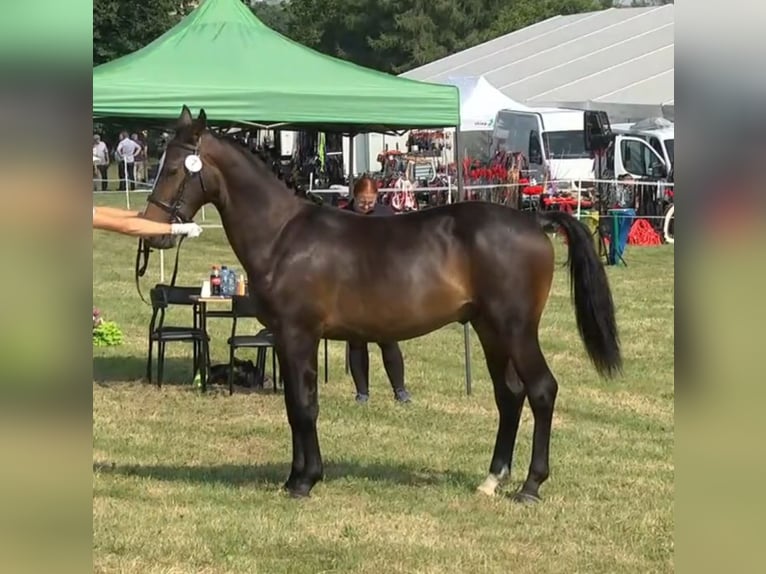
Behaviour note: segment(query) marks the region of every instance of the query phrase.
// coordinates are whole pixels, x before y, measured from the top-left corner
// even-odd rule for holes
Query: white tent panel
[[[496,114],[499,109],[529,110],[528,106],[515,101],[498,90],[484,78],[480,77],[450,77],[444,83],[458,87],[460,95],[461,132],[478,131],[492,131]]]
[[[673,75],[674,37],[674,5],[642,8],[616,8],[581,14],[554,17],[404,73],[407,78],[444,83],[450,76],[482,76],[504,94],[519,102],[536,106],[546,102],[572,103],[590,101],[608,93],[613,94],[606,100],[622,104],[658,105],[674,101]]]

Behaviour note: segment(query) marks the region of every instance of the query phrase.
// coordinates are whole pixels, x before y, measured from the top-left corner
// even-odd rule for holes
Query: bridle
[[[155,205],[170,215],[171,222],[189,223],[193,220],[186,217],[181,213],[185,191],[187,183],[194,177],[198,177],[204,193],[205,191],[204,180],[200,177],[201,171],[191,172],[184,166],[186,176],[182,182],[178,192],[173,200],[172,205],[154,197],[154,188],[146,201]],[[195,156],[199,157],[199,145],[193,146],[186,144],[168,144],[188,151]],[[157,178],[161,172],[163,166],[161,163]]]
[[[147,198],[147,202],[155,205],[164,211],[169,215],[171,223],[188,223],[194,221],[181,213],[187,183],[197,176],[204,195],[206,192],[204,180],[201,176],[201,168],[196,171],[191,171],[184,165],[185,175],[178,192],[170,204],[154,197],[154,192],[156,188],[156,178],[155,187]],[[138,243],[135,266],[135,282],[138,293],[143,302],[150,305],[141,292],[139,279],[144,276],[148,266],[149,256],[152,249],[142,236]],[[171,287],[175,286],[178,269],[180,248],[185,236],[181,235],[177,245],[174,266],[170,284]],[[175,143],[167,145],[184,149],[199,158],[199,144],[192,146],[188,144]],[[164,156],[157,173],[157,179],[161,173],[164,163]]]

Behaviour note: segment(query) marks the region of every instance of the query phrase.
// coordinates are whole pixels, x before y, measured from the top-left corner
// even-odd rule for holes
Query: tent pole
[[[463,150],[459,125],[455,130],[454,142],[455,146],[454,155],[457,174],[458,201],[465,201],[467,198],[467,194],[464,188],[464,181],[462,165],[463,155]]]
[[[464,188],[464,179],[462,166],[463,154],[463,150],[460,135],[460,127],[456,125],[454,141],[455,161],[457,175],[458,201],[467,201],[467,195]],[[465,378],[466,394],[471,396],[472,388],[471,355],[470,342],[470,328],[468,323],[464,323],[464,343],[465,365]]]
[[[348,197],[349,202],[353,196],[354,180],[354,160],[355,156],[354,149],[354,140],[355,134],[351,133],[349,135],[349,162],[348,185]],[[349,353],[349,347],[347,342],[345,345],[345,373],[349,374],[350,370]]]
[[[354,184],[354,163],[355,159],[354,138],[356,134],[351,133],[348,137],[349,137],[349,200],[351,197]]]

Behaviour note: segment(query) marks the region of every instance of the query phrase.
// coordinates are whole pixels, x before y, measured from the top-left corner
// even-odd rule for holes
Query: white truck
[[[531,177],[541,181],[547,169],[550,179],[558,181],[558,188],[578,187],[594,178],[592,154],[585,148],[584,127],[584,112],[580,110],[557,108],[533,108],[522,110],[503,109],[497,112],[492,137],[491,154],[500,151],[523,153],[529,164]]]

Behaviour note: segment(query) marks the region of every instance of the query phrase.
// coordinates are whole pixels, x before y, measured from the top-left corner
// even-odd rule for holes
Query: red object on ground
[[[657,245],[661,245],[662,241],[660,236],[646,219],[636,219],[632,226],[628,236],[628,245],[634,245],[646,246]]]
[[[558,205],[560,210],[572,214],[577,206],[577,199],[569,197],[544,197],[542,201],[544,205],[549,206],[554,205]],[[592,207],[592,201],[586,200],[581,200],[580,205],[581,208],[587,209]]]

